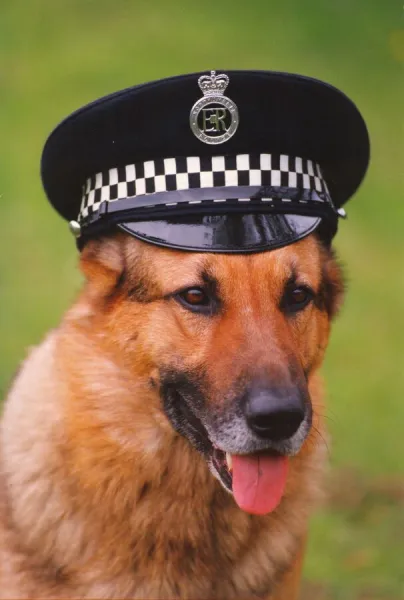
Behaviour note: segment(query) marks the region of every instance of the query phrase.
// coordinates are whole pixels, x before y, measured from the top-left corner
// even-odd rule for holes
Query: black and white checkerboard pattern
[[[282,187],[295,189],[314,190],[329,197],[327,186],[322,176],[319,165],[310,160],[285,155],[263,154],[241,154],[236,156],[188,157],[164,158],[109,169],[109,171],[99,173],[88,179],[83,191],[83,198],[79,216],[79,220],[85,219],[89,214],[95,213],[103,202],[114,202],[121,199],[170,191],[203,188],[246,186],[265,186]],[[239,198],[238,202],[248,202],[250,198]],[[225,189],[224,198],[215,202],[225,201]]]

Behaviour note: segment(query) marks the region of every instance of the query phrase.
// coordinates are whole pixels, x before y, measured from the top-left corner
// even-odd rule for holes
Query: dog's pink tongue
[[[259,454],[246,456],[238,455],[232,455],[233,494],[238,505],[242,510],[252,514],[263,515],[269,513],[275,509],[279,504],[285,489],[288,467],[288,458],[281,456],[277,457]]]

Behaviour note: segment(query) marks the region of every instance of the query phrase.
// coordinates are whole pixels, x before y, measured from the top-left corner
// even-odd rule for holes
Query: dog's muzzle
[[[212,473],[229,492],[234,492],[234,466],[243,473],[242,480],[248,479],[248,469],[253,473],[255,462],[259,473],[265,472],[275,480],[278,472],[288,457],[298,453],[310,430],[312,415],[311,404],[306,391],[295,385],[271,387],[260,384],[252,385],[240,396],[227,401],[218,409],[214,410],[205,400],[201,392],[201,387],[183,378],[175,380],[171,378],[162,385],[162,394],[165,411],[175,430],[186,438],[205,458]]]

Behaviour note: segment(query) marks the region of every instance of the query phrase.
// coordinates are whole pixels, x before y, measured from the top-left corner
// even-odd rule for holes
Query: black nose
[[[294,389],[290,393],[274,391],[265,389],[253,390],[248,393],[245,408],[245,413],[248,425],[260,437],[274,441],[278,441],[285,440],[291,437],[298,429],[305,417],[304,402],[300,393]]]

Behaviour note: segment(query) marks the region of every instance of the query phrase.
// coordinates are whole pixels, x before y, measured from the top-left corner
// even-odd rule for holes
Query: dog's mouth
[[[201,421],[188,406],[177,390],[172,388],[169,394],[165,395],[164,402],[166,413],[177,432],[188,439],[191,443],[204,457],[212,473],[221,483],[226,490],[232,493],[239,507],[248,513],[261,515],[270,513],[279,505],[285,490],[288,468],[288,457],[272,450],[261,451],[248,454],[230,454],[222,450],[213,444],[204,425]]]

